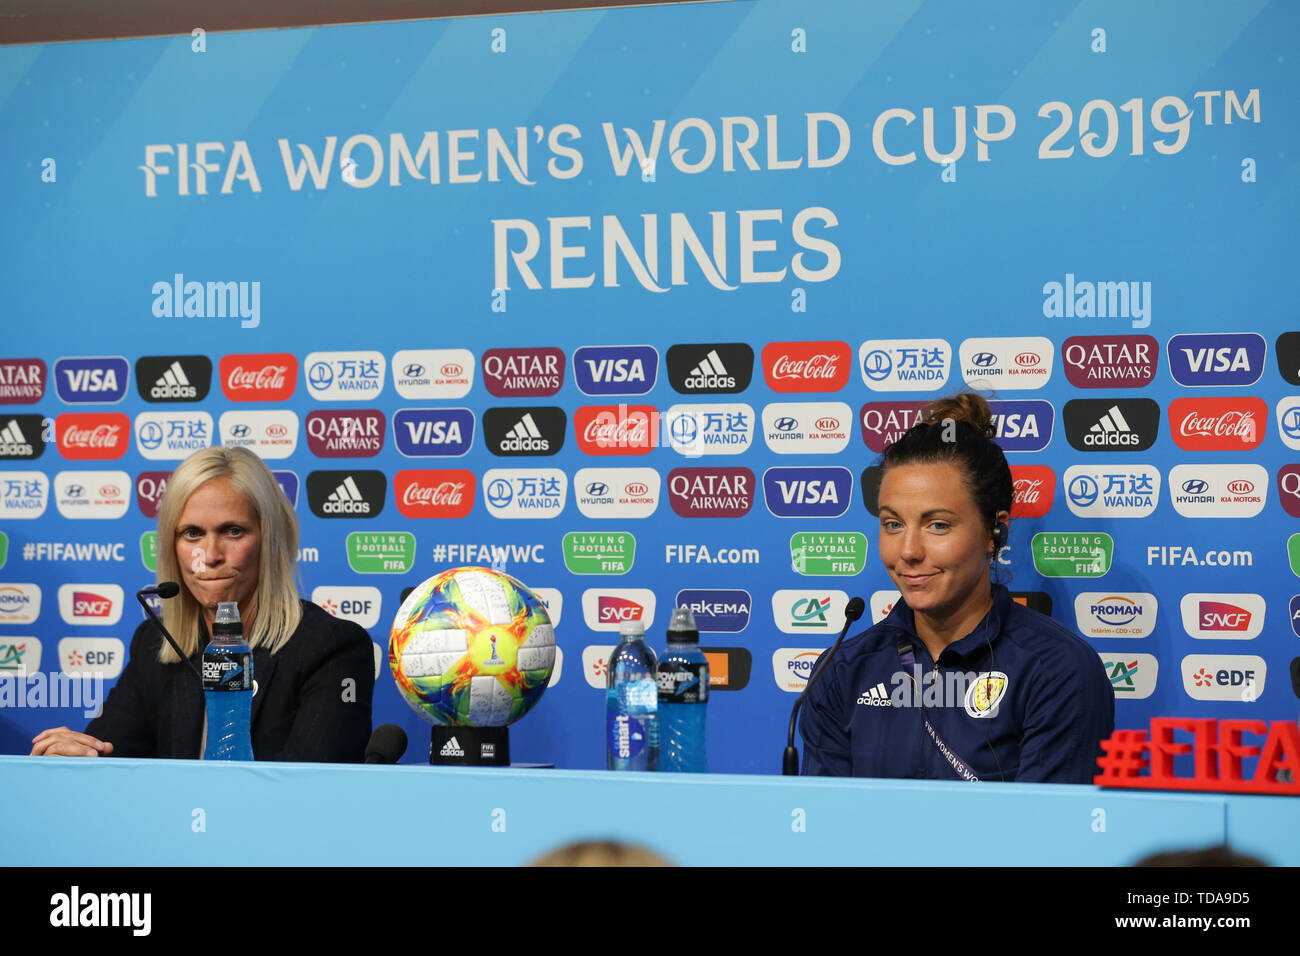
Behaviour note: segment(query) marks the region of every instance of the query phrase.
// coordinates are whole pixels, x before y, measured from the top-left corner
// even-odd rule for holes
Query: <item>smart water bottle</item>
[[[607,669],[606,727],[607,767],[611,770],[653,771],[657,769],[659,752],[659,734],[657,708],[656,655],[644,642],[644,626],[639,620],[623,622],[620,626],[620,643],[610,656]]]
[[[667,635],[669,646],[658,662],[657,674],[659,714],[661,735],[660,771],[707,772],[705,721],[709,687],[709,667],[705,655],[698,645],[699,636],[692,611],[684,606],[673,611]]]
[[[253,657],[244,635],[237,602],[222,602],[218,605],[211,640],[202,654],[202,672],[207,714],[207,731],[204,760],[254,760],[250,734],[251,708],[253,693]]]

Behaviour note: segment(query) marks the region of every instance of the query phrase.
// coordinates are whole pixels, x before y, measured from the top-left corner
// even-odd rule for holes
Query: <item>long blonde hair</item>
[[[253,453],[243,448],[210,447],[197,451],[184,460],[171,475],[159,506],[157,533],[157,581],[183,583],[178,596],[163,603],[163,622],[188,657],[198,650],[198,633],[203,608],[184,585],[176,556],[175,537],[178,521],[190,496],[206,482],[219,478],[227,479],[258,516],[261,540],[255,618],[245,634],[251,648],[264,647],[274,654],[288,641],[300,622],[302,614],[295,579],[299,537],[298,524],[291,505],[266,465]],[[163,641],[158,658],[161,663],[175,663],[180,660],[169,644]]]

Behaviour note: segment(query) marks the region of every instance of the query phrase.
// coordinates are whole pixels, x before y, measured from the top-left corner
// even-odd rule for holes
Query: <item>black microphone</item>
[[[783,775],[799,775],[799,756],[794,744],[794,739],[798,712],[815,681],[819,677],[836,653],[850,626],[860,618],[865,611],[865,601],[860,597],[855,596],[849,600],[845,608],[845,623],[840,635],[830,650],[822,659],[821,665],[811,675],[803,691],[793,706],[788,731],[787,745],[783,754],[782,769]]]
[[[1291,661],[1290,668],[1290,673],[1293,691],[1297,697],[1300,697],[1300,657],[1296,657]]]
[[[389,723],[377,727],[373,732],[366,747],[364,759],[364,764],[395,764],[405,752],[408,742],[406,733],[400,726]]]
[[[145,587],[136,592],[136,597],[148,616],[158,628],[181,660],[185,662],[202,683],[202,677],[200,672],[181,650],[178,645],[145,599],[145,595],[156,595],[163,599],[168,599],[176,596],[180,590],[179,585],[173,581],[165,581],[153,586]]]

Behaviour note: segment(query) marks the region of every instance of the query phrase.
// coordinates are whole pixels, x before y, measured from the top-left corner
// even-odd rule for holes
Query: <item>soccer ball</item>
[[[462,567],[441,572],[417,586],[399,608],[393,623],[389,645],[390,666],[400,692],[410,706],[432,724],[477,727],[502,727],[522,718],[544,693],[553,670],[556,649],[554,630],[544,605],[536,595],[509,575],[483,567]]]

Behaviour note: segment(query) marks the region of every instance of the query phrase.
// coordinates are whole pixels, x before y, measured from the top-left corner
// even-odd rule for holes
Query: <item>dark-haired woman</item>
[[[1114,695],[1099,656],[1089,644],[1060,623],[1013,601],[1006,588],[990,581],[990,564],[1007,539],[1014,488],[1006,458],[991,437],[992,412],[980,396],[965,393],[931,403],[920,422],[884,452],[879,498],[879,555],[901,596],[885,620],[844,643],[811,688],[800,727],[805,743],[804,774],[1067,783],[1092,783],[1100,742],[1113,730]]]

